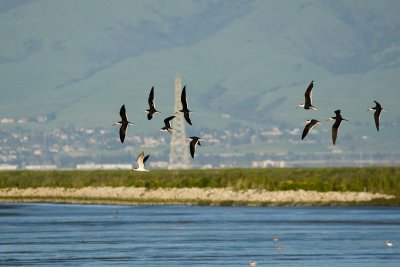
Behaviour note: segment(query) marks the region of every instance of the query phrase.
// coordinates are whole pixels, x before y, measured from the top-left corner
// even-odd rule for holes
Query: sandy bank
[[[218,202],[231,201],[235,202],[258,203],[262,202],[267,203],[318,203],[341,202],[367,202],[376,199],[390,199],[395,198],[395,196],[377,193],[359,192],[327,192],[305,191],[301,190],[297,191],[272,191],[258,190],[236,191],[226,188],[209,188],[205,189],[199,188],[179,188],[146,190],[146,188],[122,187],[87,187],[79,189],[51,188],[41,188],[34,188],[22,189],[12,188],[0,189],[0,201],[6,201],[17,197],[21,202],[25,199],[55,199],[59,198],[64,199],[85,199],[85,202],[90,202],[90,199],[96,199],[99,203],[103,198],[105,204],[107,199],[122,200],[136,200],[133,202],[155,202],[160,201],[166,203],[200,202],[198,201]]]

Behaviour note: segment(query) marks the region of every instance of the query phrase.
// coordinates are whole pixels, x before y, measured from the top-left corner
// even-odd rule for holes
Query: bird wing
[[[170,122],[168,121],[170,121],[174,118],[176,117],[174,116],[170,116],[165,119],[164,120],[165,125],[166,124]]]
[[[184,112],[184,116],[185,120],[189,123],[188,124],[192,125],[191,120],[189,116],[189,112]]]
[[[125,105],[122,105],[121,109],[120,110],[120,116],[122,120],[123,121],[127,121],[128,119],[127,120]]]
[[[379,104],[378,102],[374,100],[374,101],[376,105],[375,109],[376,108],[381,108],[380,102]]]
[[[302,141],[303,140],[312,128],[315,127],[316,124],[320,122],[319,121],[314,119],[312,119],[305,127],[303,131],[302,137]]]
[[[142,151],[138,156],[136,160],[138,167],[138,169],[143,169],[144,167],[144,151]]]
[[[338,127],[332,127],[332,139],[333,145],[335,145],[338,131]]]
[[[143,162],[144,165],[148,159],[150,155],[146,155],[148,156],[144,157]]]
[[[305,106],[311,106],[312,104],[312,93],[313,85],[313,81],[312,81],[307,88],[305,94]]]
[[[151,89],[150,94],[149,92],[148,103],[150,107],[153,106],[154,96],[154,85]]]
[[[341,121],[341,117],[337,117],[334,119],[336,119],[334,124],[333,124],[332,128],[338,129],[340,125]]]
[[[302,140],[304,139],[312,127],[311,124],[311,122],[307,124],[304,129],[302,135]]]
[[[164,121],[165,126],[166,128],[170,128],[171,126],[170,125],[170,121],[174,118],[176,117],[174,116],[169,116],[171,117],[167,117]]]
[[[374,111],[375,126],[376,124],[377,131],[379,131],[379,125],[380,119],[381,109],[376,109],[375,113]]]
[[[121,124],[121,126],[119,132],[121,143],[124,143],[125,136],[126,134],[127,124]]]
[[[186,85],[185,85],[182,90],[181,97],[182,108],[183,110],[187,110],[188,109],[187,106],[186,91]]]
[[[149,103],[150,110],[154,110],[155,111],[154,93],[154,86],[153,86],[150,92],[148,100],[148,105]]]
[[[192,157],[193,158],[194,158],[195,148],[197,140],[193,139],[190,143],[190,153]]]
[[[153,113],[151,112],[150,111],[147,115],[147,119],[150,120],[153,118]]]

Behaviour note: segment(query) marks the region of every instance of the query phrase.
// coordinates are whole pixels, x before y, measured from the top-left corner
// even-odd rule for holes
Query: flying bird
[[[192,125],[189,115],[190,111],[191,112],[188,108],[188,106],[186,96],[186,85],[185,85],[182,90],[181,97],[182,109],[178,111],[181,112],[184,114],[184,117],[188,124]]]
[[[129,121],[128,120],[126,113],[125,105],[121,105],[123,106],[120,109],[120,113],[121,121],[116,122],[112,125],[121,125],[120,128],[119,132],[121,143],[124,143],[125,135],[126,137],[126,132],[128,125],[133,125],[133,123]]]
[[[308,124],[306,124],[302,134],[302,140],[306,137],[310,130],[318,124],[321,124],[318,120],[314,119],[310,119],[312,120],[307,120],[306,123]]]
[[[174,117],[175,119],[175,116],[169,116],[171,117],[167,117],[164,121],[165,126],[159,129],[162,131],[168,131],[171,135],[173,130],[175,130],[171,127],[170,122]]]
[[[305,94],[305,101],[304,105],[302,102],[299,106],[298,104],[298,108],[303,108],[307,110],[312,109],[312,110],[316,110],[316,107],[312,105],[312,97],[313,81],[311,81],[311,82],[307,88]]]
[[[326,120],[335,120],[335,121],[332,127],[332,137],[333,145],[335,145],[338,132],[338,129],[340,125],[343,120],[347,121],[349,120],[345,119],[341,116],[341,111],[339,110],[337,110],[335,111],[336,115],[335,117],[331,117]]]
[[[375,123],[377,130],[378,131],[379,131],[380,117],[382,111],[388,111],[384,109],[383,109],[381,105],[381,104],[374,100],[374,101],[376,105],[377,106],[369,108],[367,111],[375,111],[374,114]]]
[[[187,138],[190,140],[191,140],[190,143],[190,153],[192,157],[193,159],[194,157],[194,156],[196,145],[202,146],[201,145],[200,140],[202,140],[201,138],[194,136],[190,137]]]
[[[148,99],[149,109],[147,109],[144,111],[148,113],[147,116],[148,120],[150,120],[152,119],[154,114],[160,113],[160,112],[156,110],[154,100],[154,86],[153,86],[150,91]]]
[[[144,151],[142,151],[137,158],[136,161],[138,167],[133,169],[135,171],[147,172],[150,170],[146,170],[145,167],[145,163],[148,159],[150,155],[144,156]]]

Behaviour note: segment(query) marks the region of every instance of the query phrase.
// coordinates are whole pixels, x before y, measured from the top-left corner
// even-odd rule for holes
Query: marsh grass
[[[383,193],[394,195],[400,199],[400,167],[368,167],[364,168],[294,168],[272,169],[223,169],[201,170],[156,170],[146,173],[140,173],[129,171],[86,171],[68,170],[46,171],[0,171],[0,188],[26,188],[49,187],[80,188],[91,186],[96,187],[106,186],[117,187],[144,187],[148,189],[163,188],[186,188],[190,187],[207,188],[225,188],[229,187],[235,190],[262,189],[270,191],[289,190],[313,190],[321,192],[336,191],[342,192],[347,191]]]

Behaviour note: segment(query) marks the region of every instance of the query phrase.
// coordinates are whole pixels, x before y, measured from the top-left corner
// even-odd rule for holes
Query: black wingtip
[[[145,158],[144,156],[143,163],[147,163],[146,162],[148,159],[150,155],[151,154],[147,155]]]

